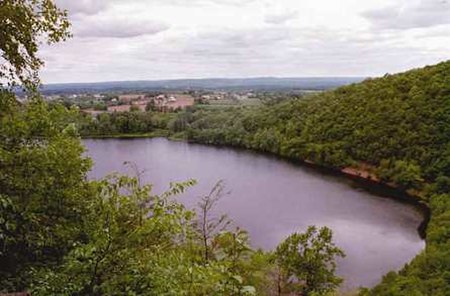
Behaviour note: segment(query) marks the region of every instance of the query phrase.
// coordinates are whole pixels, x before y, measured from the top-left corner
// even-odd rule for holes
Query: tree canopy
[[[35,88],[39,82],[39,78],[38,71],[44,63],[37,55],[39,45],[44,41],[50,44],[64,40],[70,36],[69,30],[69,22],[67,18],[67,13],[58,9],[52,0],[3,0],[0,4],[0,50],[1,54],[0,77],[0,85],[3,89],[6,85],[10,87],[20,84],[27,88]]]
[[[296,233],[292,234],[281,243],[276,249],[275,254],[276,261],[282,269],[281,274],[282,281],[279,285],[281,291],[284,292],[284,290],[306,296],[313,293],[317,295],[325,295],[335,290],[343,280],[335,275],[336,263],[336,257],[345,257],[344,252],[334,245],[332,241],[332,231],[326,227],[319,229],[311,225],[305,233]]]

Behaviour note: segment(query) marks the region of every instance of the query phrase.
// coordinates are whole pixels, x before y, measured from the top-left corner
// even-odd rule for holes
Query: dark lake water
[[[228,214],[235,224],[249,231],[252,246],[271,249],[292,232],[305,230],[308,225],[328,226],[333,230],[336,244],[346,251],[347,257],[339,261],[338,272],[345,279],[344,288],[352,288],[360,286],[371,286],[377,283],[386,272],[399,269],[425,247],[416,229],[422,221],[422,215],[414,206],[370,193],[346,178],[322,173],[312,169],[273,157],[248,151],[176,142],[160,138],[154,139],[127,139],[83,140],[95,163],[90,178],[100,178],[114,171],[131,173],[122,163],[129,161],[136,163],[140,170],[146,170],[141,179],[154,185],[154,193],[160,193],[167,189],[170,182],[184,181],[193,178],[199,183],[179,198],[187,207],[194,207],[199,200],[199,196],[206,195],[218,180],[225,180],[226,190],[231,192],[221,199],[217,207],[220,212]]]

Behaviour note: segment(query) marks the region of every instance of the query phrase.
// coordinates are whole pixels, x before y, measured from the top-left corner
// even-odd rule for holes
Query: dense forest
[[[103,114],[97,118],[83,117],[79,120],[80,131],[85,135],[106,135],[150,133],[206,144],[234,146],[272,153],[292,159],[311,162],[319,165],[337,169],[351,167],[361,171],[368,171],[382,182],[406,191],[431,207],[432,218],[427,231],[427,248],[399,273],[389,273],[378,286],[366,293],[373,295],[445,295],[450,289],[448,274],[450,267],[450,195],[450,61],[439,64],[394,75],[388,75],[318,94],[257,107],[223,108],[210,109],[195,107],[177,113],[165,114],[152,112]]]

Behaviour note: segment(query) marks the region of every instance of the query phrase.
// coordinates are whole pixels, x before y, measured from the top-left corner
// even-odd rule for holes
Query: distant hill
[[[328,77],[282,78],[265,77],[261,78],[225,79],[226,78],[199,79],[158,80],[152,81],[127,81],[115,82],[81,83],[53,84],[43,85],[41,91],[46,94],[92,92],[123,91],[167,90],[246,90],[250,89],[255,90],[325,90],[362,81],[365,78],[359,77]]]

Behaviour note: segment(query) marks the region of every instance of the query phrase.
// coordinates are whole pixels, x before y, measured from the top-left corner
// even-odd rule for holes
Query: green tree
[[[387,160],[382,160],[378,172],[382,179],[387,181],[391,180],[396,184],[405,188],[415,188],[419,186],[423,180],[421,176],[421,168],[417,164],[410,162],[402,160],[391,161]]]
[[[332,232],[329,228],[325,227],[318,229],[314,226],[310,226],[305,233],[294,233],[284,240],[277,248],[275,252],[275,260],[280,269],[279,295],[293,293],[300,295],[323,295],[334,291],[343,280],[335,275],[336,263],[336,258],[345,256],[344,252],[336,246],[332,241]]]
[[[84,148],[80,142],[74,126],[66,121],[77,110],[67,111],[64,107],[50,108],[43,101],[35,100],[25,108],[21,106],[11,106],[8,113],[0,116],[0,199],[9,209],[0,212],[0,287],[8,289],[10,285],[21,289],[27,281],[26,271],[30,266],[38,264],[56,264],[71,247],[72,243],[82,235],[81,218],[86,205],[86,193],[88,189],[86,182],[86,175],[90,168],[90,160],[83,157]]]
[[[94,110],[99,111],[106,111],[107,109],[107,105],[105,103],[101,102],[97,102],[93,107]]]
[[[69,25],[66,12],[59,10],[51,0],[2,0],[0,3],[0,46],[1,56],[5,62],[0,65],[0,87],[5,87],[2,82],[6,79],[8,87],[22,82],[27,88],[32,88],[36,87],[39,81],[38,71],[44,62],[37,56],[38,47],[43,40],[50,44],[64,40],[70,36],[68,31]]]
[[[140,111],[140,110],[139,106],[133,105],[131,105],[130,110],[130,112],[136,112]]]
[[[70,111],[61,107],[50,107],[43,103],[38,94],[30,92],[26,106],[20,105],[10,91],[12,87],[20,83],[28,90],[35,91],[39,82],[38,71],[44,62],[37,56],[38,48],[42,41],[53,43],[66,39],[69,35],[68,31],[69,23],[65,12],[59,11],[51,0],[5,0],[0,2],[0,50],[2,61],[0,68],[0,172],[0,291],[16,291],[25,288],[29,282],[27,273],[33,265],[55,265],[68,252],[73,242],[83,236],[80,224],[81,216],[85,206],[86,174],[90,167],[90,161],[82,157],[84,149],[80,142],[73,124],[68,123],[68,118],[73,118],[75,110]]]
[[[147,111],[157,111],[157,107],[154,99],[152,99],[146,104],[145,111],[149,112]]]
[[[190,266],[188,242],[192,236],[191,221],[194,215],[180,204],[172,199],[173,194],[179,194],[196,182],[192,181],[173,185],[169,191],[159,196],[151,195],[151,185],[140,185],[139,179],[125,176],[112,176],[102,181],[93,183],[94,194],[84,218],[85,240],[77,241],[75,246],[58,267],[35,267],[32,271],[33,282],[32,289],[33,295],[156,295],[172,293],[177,294],[187,288],[188,278],[180,274]],[[169,280],[174,274],[178,277]],[[207,276],[204,280],[210,280]]]

